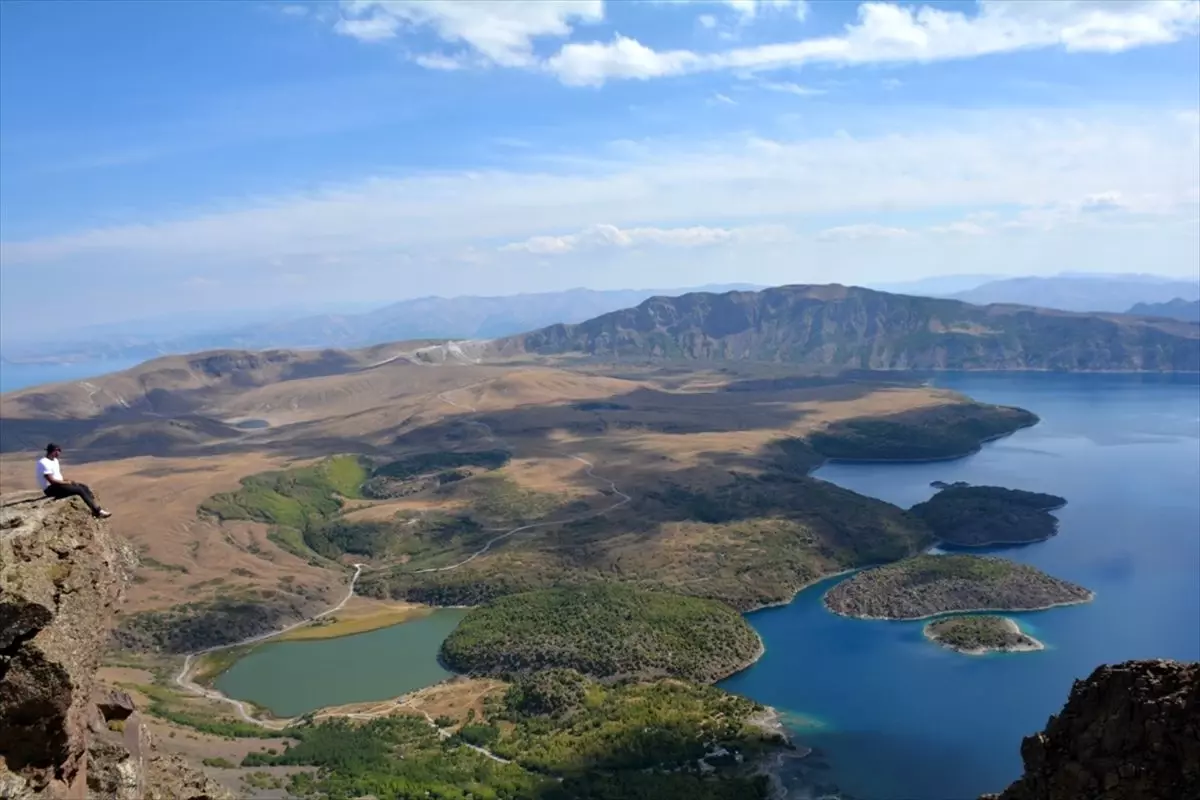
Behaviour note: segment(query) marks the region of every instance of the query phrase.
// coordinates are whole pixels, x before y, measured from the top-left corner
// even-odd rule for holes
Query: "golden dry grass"
[[[425,449],[505,446],[514,454],[503,475],[522,488],[557,494],[599,508],[612,501],[599,492],[607,486],[571,455],[591,460],[597,474],[629,488],[626,476],[636,475],[640,491],[666,479],[705,487],[728,481],[729,469],[752,470],[761,465],[771,442],[783,436],[798,436],[837,419],[896,412],[955,400],[953,393],[917,386],[875,386],[849,383],[772,391],[719,391],[727,383],[747,376],[712,369],[630,372],[636,379],[542,366],[420,366],[399,360],[345,374],[283,381],[246,389],[219,387],[205,412],[225,421],[250,418],[267,419],[272,426],[211,454],[165,457],[140,456],[76,464],[66,440],[65,476],[89,483],[114,513],[111,528],[135,544],[144,557],[124,611],[130,613],[204,599],[241,588],[276,588],[284,581],[314,589],[332,602],[343,590],[344,576],[292,555],[268,540],[268,527],[254,523],[221,523],[197,517],[197,507],[212,494],[236,489],[242,476],[305,463],[333,452],[371,452],[378,461]],[[428,494],[388,501],[352,501],[347,520],[379,521],[434,511],[463,511],[460,497]],[[4,453],[0,461],[0,484],[8,491],[32,486],[34,453]],[[94,390],[76,383],[54,388],[59,408],[85,409],[79,398]],[[126,374],[93,381],[111,395],[129,394],[136,380]],[[5,395],[5,409],[29,411],[29,392]],[[616,403],[620,410],[583,410],[578,403],[598,400]],[[187,388],[213,380],[187,370],[178,383]],[[180,366],[169,360],[152,371],[160,383]],[[457,424],[485,418],[495,438],[478,425]],[[777,366],[765,374],[787,375],[789,370]],[[398,350],[369,354],[382,361]]]
[[[314,624],[295,629],[273,639],[272,642],[287,641],[330,639],[366,632],[410,621],[427,615],[433,611],[432,607],[411,603],[382,601],[355,596],[344,608]]]

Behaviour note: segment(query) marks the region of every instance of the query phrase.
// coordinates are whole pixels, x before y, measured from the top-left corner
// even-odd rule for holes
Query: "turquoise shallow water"
[[[1011,616],[1048,646],[1043,652],[979,657],[961,656],[924,641],[919,623],[857,621],[826,613],[819,598],[838,578],[801,593],[790,605],[753,613],[748,618],[764,638],[768,651],[759,663],[723,683],[724,688],[826,724],[820,731],[797,730],[798,740],[825,750],[841,789],[866,800],[958,800],[1003,788],[1020,773],[1019,742],[1060,709],[1074,679],[1084,677],[1100,664],[1138,658],[1200,659],[1200,376],[1005,374],[950,374],[935,381],[980,400],[1023,406],[1042,416],[1040,425],[985,446],[979,454],[953,462],[913,464],[833,464],[818,470],[817,477],[906,507],[929,497],[931,480],[958,480],[1050,492],[1067,497],[1058,535],[1044,543],[992,551],[1092,588],[1098,595],[1091,604]]]
[[[442,609],[417,620],[360,634],[333,639],[284,642],[263,645],[237,661],[216,679],[215,686],[228,696],[253,702],[269,709],[277,716],[295,716],[326,706],[391,698],[434,684],[452,675],[437,660],[440,645],[467,612],[460,609]]]

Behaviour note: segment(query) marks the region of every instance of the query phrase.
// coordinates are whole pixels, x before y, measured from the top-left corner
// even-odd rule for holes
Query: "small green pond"
[[[452,675],[438,663],[437,656],[442,643],[466,613],[463,609],[439,609],[426,617],[374,631],[333,639],[283,642],[262,645],[237,661],[216,679],[214,686],[229,697],[254,702],[281,717],[297,716],[325,706],[386,699],[434,684]]]

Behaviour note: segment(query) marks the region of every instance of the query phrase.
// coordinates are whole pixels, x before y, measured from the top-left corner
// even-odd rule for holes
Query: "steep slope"
[[[1135,661],[1097,668],[1086,680],[1076,681],[1063,711],[1050,718],[1044,731],[1026,738],[1021,747],[1025,774],[1001,794],[986,796],[983,800],[1179,800],[1200,797],[1200,664],[1195,662]]]
[[[128,800],[147,798],[220,798],[226,794],[174,758],[156,751],[129,698],[121,693],[101,693],[96,681],[96,671],[117,610],[137,559],[130,548],[107,531],[107,524],[93,519],[79,500],[56,502],[41,499],[40,492],[0,496],[0,797],[20,799],[101,797]]]
[[[1167,302],[1157,303],[1138,303],[1130,308],[1127,313],[1134,315],[1167,318],[1190,322],[1200,322],[1200,300],[1187,301],[1180,298],[1176,298]]]
[[[1018,306],[974,306],[957,301],[897,295],[835,284],[822,286],[786,286],[757,292],[697,293],[674,298],[654,297],[633,308],[604,315],[577,325],[557,325],[493,343],[496,354],[550,354],[579,353],[606,357],[776,361],[843,368],[900,369],[1107,370],[1200,370],[1200,329],[1183,323],[1109,315],[1077,314]]]

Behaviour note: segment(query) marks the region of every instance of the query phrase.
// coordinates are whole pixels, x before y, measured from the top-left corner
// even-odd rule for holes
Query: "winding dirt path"
[[[355,572],[350,581],[346,595],[335,605],[311,617],[277,630],[262,634],[237,642],[203,649],[187,654],[183,665],[174,680],[175,684],[189,693],[232,705],[242,720],[266,728],[278,730],[288,725],[293,720],[279,721],[267,721],[259,719],[249,714],[243,702],[226,696],[217,690],[203,687],[191,680],[191,672],[196,658],[203,655],[257,643],[273,638],[332,614],[342,609],[354,595],[355,586],[364,568],[364,564],[355,564]],[[274,723],[283,722],[277,727]]]

